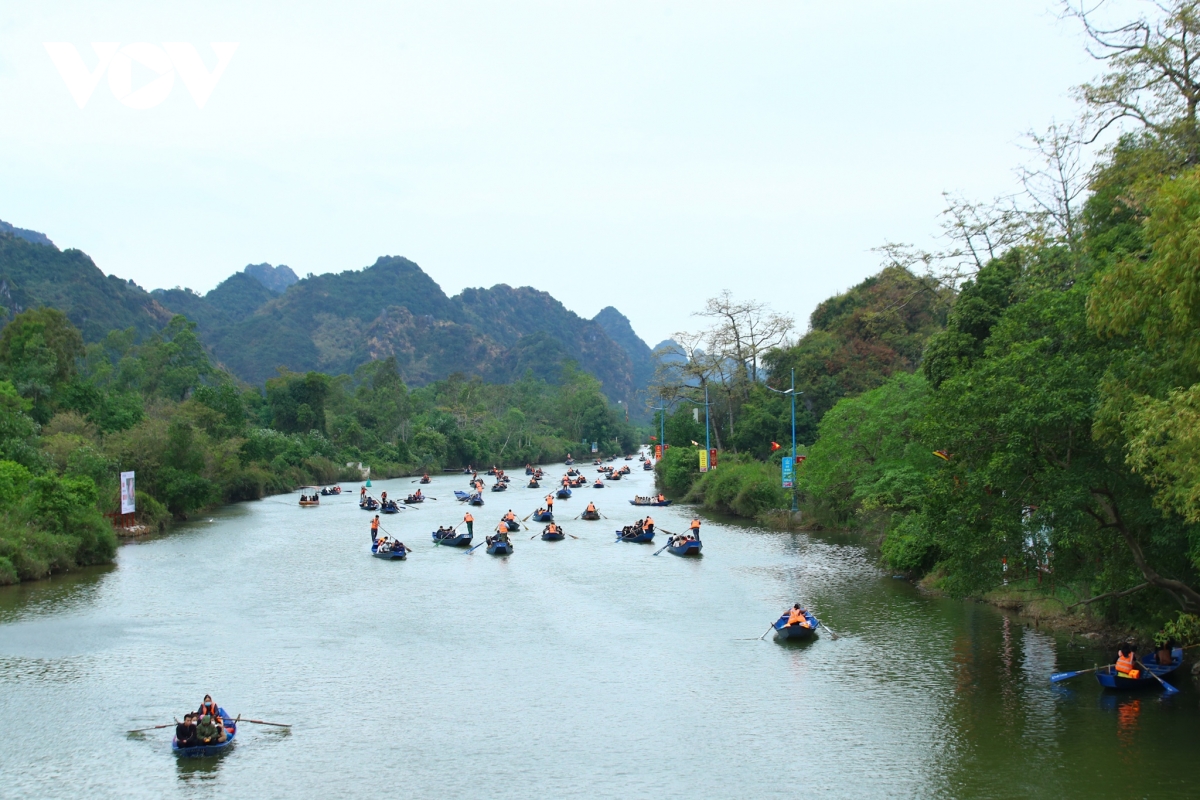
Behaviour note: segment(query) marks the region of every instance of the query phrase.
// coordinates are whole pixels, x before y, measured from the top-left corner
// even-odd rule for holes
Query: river
[[[432,546],[429,530],[462,519],[451,490],[466,487],[461,474],[435,478],[422,508],[384,518],[384,526],[416,550],[406,563],[370,558],[369,515],[356,507],[357,485],[311,509],[298,508],[295,495],[230,506],[154,539],[121,547],[116,566],[0,590],[0,797],[506,798],[758,798],[783,797],[1018,798],[1197,797],[1200,781],[1195,734],[1200,718],[1196,686],[1181,674],[1178,697],[1105,695],[1090,675],[1053,687],[1046,677],[1055,670],[1091,666],[1106,655],[1023,625],[989,606],[931,597],[881,571],[869,551],[851,538],[770,531],[736,521],[706,518],[700,559],[653,554],[659,545],[614,544],[613,529],[637,516],[628,498],[650,492],[652,475],[636,469],[630,479],[556,503],[558,518],[576,538],[550,543],[515,534],[515,554],[503,558]],[[206,691],[233,714],[294,724],[287,730],[243,723],[231,751],[215,759],[178,760],[170,753],[171,728],[128,736],[125,730],[165,723],[197,706]],[[803,600],[840,635],[795,645],[755,640],[786,606]],[[543,497],[517,474],[508,493],[486,493],[475,540],[509,507],[524,517]],[[691,509],[654,509],[661,528],[683,530]],[[590,498],[612,521],[570,521]],[[407,480],[377,481],[374,488],[401,497],[416,485]]]

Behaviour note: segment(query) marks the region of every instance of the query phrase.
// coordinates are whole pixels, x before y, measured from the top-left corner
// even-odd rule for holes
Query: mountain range
[[[146,291],[133,282],[104,274],[85,253],[74,249],[60,250],[44,235],[0,223],[0,324],[28,307],[58,307],[80,328],[86,341],[97,341],[114,329],[134,328],[142,336],[158,330],[176,313],[196,322],[197,332],[216,360],[245,382],[260,385],[281,369],[347,374],[369,360],[394,356],[407,383],[419,385],[460,373],[506,383],[529,372],[553,382],[566,362],[570,360],[599,379],[608,398],[630,403],[653,375],[651,351],[620,312],[610,306],[589,320],[576,315],[548,293],[527,287],[470,288],[451,298],[415,263],[400,256],[383,256],[367,268],[300,278],[286,265],[251,264],[203,295],[186,288]],[[631,411],[638,413],[644,404],[633,401]]]

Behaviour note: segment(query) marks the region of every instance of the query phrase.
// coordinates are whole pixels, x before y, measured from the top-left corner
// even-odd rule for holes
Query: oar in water
[[[574,521],[579,519],[583,512],[580,513],[580,514],[573,518],[572,519],[571,521]]]
[[[841,635],[837,634],[834,630],[830,628],[823,622],[818,619],[818,627],[823,628],[829,632],[834,640],[841,638]]]
[[[471,554],[473,551],[486,544],[486,538],[485,541],[479,544],[472,547],[465,552],[465,554]]]
[[[603,519],[607,520],[610,519],[601,512],[598,512]]]
[[[668,543],[661,548],[652,555],[656,556],[666,549],[672,544],[669,540]]]
[[[265,725],[288,728],[293,727],[289,724],[277,723],[248,718],[240,721]]]
[[[524,518],[522,519],[522,523],[523,523],[529,519],[535,512],[532,512]]]
[[[127,733],[135,733],[142,732],[170,727],[179,723],[175,722],[172,723],[158,725],[146,728],[127,731]]]
[[[574,539],[579,540],[580,540],[580,537],[575,536],[571,534],[567,534],[567,536],[569,536]]]
[[[1080,670],[1055,673],[1050,676],[1050,682],[1056,683],[1071,679],[1080,675],[1097,671],[1106,667],[1107,665],[1097,666],[1092,668]]]
[[[1178,689],[1172,685],[1166,682],[1156,673],[1147,669],[1143,663],[1139,660],[1135,661],[1143,671],[1147,672],[1158,681],[1165,691],[1166,696],[1170,696],[1179,693]]]

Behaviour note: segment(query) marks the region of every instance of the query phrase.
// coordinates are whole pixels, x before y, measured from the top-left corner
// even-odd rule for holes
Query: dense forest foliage
[[[806,523],[863,529],[877,535],[887,566],[927,580],[954,595],[982,594],[1002,586],[1056,599],[1064,610],[1092,608],[1112,620],[1151,626],[1200,611],[1200,271],[1200,127],[1192,98],[1200,92],[1200,71],[1179,44],[1200,34],[1200,3],[1175,2],[1155,25],[1134,24],[1097,42],[1109,71],[1097,82],[1080,88],[1093,120],[1138,119],[1142,126],[1118,136],[1089,171],[1079,165],[1081,131],[1057,128],[1034,140],[1046,161],[1040,170],[1026,170],[1029,206],[953,204],[949,212],[959,248],[913,260],[948,265],[920,279],[894,265],[873,280],[819,307],[803,340],[767,351],[768,379],[759,387],[745,358],[724,349],[750,391],[718,392],[717,410],[730,402],[741,414],[717,422],[723,441],[760,461],[757,469],[733,458],[735,479],[698,474],[695,464],[697,431],[689,404],[670,406],[665,437],[674,447],[659,472],[665,486],[726,510],[753,515],[784,506],[777,463],[754,438],[784,442],[788,412],[775,392],[790,386],[792,368],[805,398],[801,440],[811,445],[797,477]],[[702,381],[679,381],[675,395],[695,402]],[[759,403],[775,425],[754,419]],[[888,298],[868,309],[873,290]]]
[[[378,477],[472,465],[513,465],[559,459],[587,442],[598,441],[606,452],[627,452],[635,446],[635,430],[604,395],[597,380],[567,363],[548,381],[531,375],[505,386],[457,375],[413,390],[403,383],[394,357],[366,363],[351,375],[282,372],[261,390],[243,385],[213,364],[191,321],[177,315],[160,332],[140,339],[136,328],[113,332],[89,345],[61,310],[40,307],[18,314],[0,334],[0,584],[41,577],[73,566],[106,562],[117,546],[112,525],[103,515],[119,509],[118,472],[132,470],[137,474],[137,502],[141,521],[154,527],[216,503],[252,499],[299,486],[362,477],[346,464],[362,462]]]

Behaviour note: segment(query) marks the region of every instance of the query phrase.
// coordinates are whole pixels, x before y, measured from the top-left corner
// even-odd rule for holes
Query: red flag
[[[771,443],[771,452],[775,452],[777,450],[781,449],[781,445],[773,441]]]

